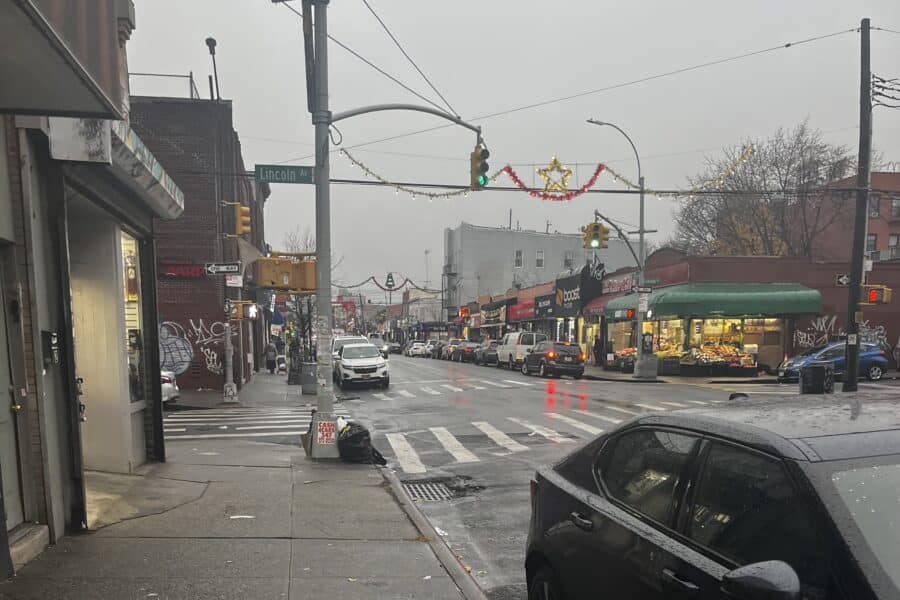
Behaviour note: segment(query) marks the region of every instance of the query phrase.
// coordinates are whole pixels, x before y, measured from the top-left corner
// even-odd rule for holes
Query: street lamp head
[[[600,126],[601,126],[609,125],[609,123],[595,119],[591,118],[586,120],[588,121],[586,122]]]

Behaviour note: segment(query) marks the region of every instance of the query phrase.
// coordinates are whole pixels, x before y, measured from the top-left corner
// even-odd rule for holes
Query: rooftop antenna
[[[217,45],[216,39],[208,36],[205,41],[212,59],[215,85],[215,99],[220,100],[221,98],[219,88],[219,82],[217,73],[216,56],[215,50]]]

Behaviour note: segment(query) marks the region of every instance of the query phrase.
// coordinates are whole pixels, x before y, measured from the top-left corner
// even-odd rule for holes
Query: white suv
[[[549,338],[545,334],[532,332],[512,332],[506,334],[499,343],[497,347],[497,368],[507,366],[511,369],[515,369],[522,364],[528,351],[533,348],[536,344],[547,340]]]
[[[340,359],[336,367],[336,384],[342,388],[347,384],[362,383],[379,385],[386,389],[390,384],[388,363],[383,357],[379,348],[369,343],[345,344],[339,351]]]
[[[426,346],[424,342],[414,342],[411,346],[409,350],[409,357],[415,357],[417,356],[422,357],[426,356]]]

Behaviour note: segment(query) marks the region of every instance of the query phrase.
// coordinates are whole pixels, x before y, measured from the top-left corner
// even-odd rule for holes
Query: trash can
[[[307,395],[315,395],[317,391],[317,363],[313,362],[303,362],[301,366],[301,393]]]
[[[801,367],[799,379],[800,394],[829,394],[834,392],[834,367],[832,363],[828,362],[814,362]]]

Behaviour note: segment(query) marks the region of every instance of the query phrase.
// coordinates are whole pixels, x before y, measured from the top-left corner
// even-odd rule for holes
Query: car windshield
[[[878,597],[895,597],[900,591],[900,456],[894,456],[889,464],[858,464],[846,469],[831,471],[830,481],[840,501],[833,503],[834,519],[867,576],[876,588],[886,588]]]
[[[381,355],[377,347],[371,346],[348,346],[343,351],[342,355],[344,359],[350,359],[373,358],[380,357]]]
[[[336,352],[340,350],[344,346],[350,344],[368,343],[368,340],[361,338],[355,338],[351,339],[346,339],[336,340],[334,343],[334,351]]]
[[[554,349],[561,354],[569,354],[576,355],[580,353],[580,349],[577,345],[573,344],[559,343],[554,344]]]

